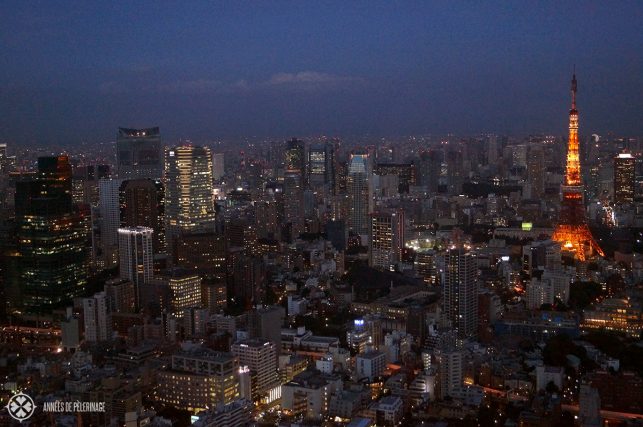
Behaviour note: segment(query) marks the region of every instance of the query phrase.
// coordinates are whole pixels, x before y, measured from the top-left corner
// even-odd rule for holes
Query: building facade
[[[87,281],[88,271],[87,232],[84,226],[84,216],[72,205],[71,167],[67,156],[38,158],[38,173],[16,183],[16,223],[17,231],[18,279],[22,288],[21,301],[16,306],[23,305],[29,311],[44,312],[69,301],[83,293]]]
[[[159,127],[140,129],[119,128],[118,132],[116,145],[117,151],[117,169],[118,177],[122,179],[151,179],[158,180],[162,178],[163,172],[163,147],[161,141]]]
[[[405,239],[405,226],[404,211],[400,209],[386,212],[382,211],[373,213],[370,217],[371,221],[370,225],[369,242],[369,265],[375,268],[382,269],[393,270],[397,263],[402,261]]]
[[[461,248],[447,250],[444,256],[444,277],[442,281],[443,293],[443,306],[446,316],[460,339],[473,338],[477,335],[477,303],[478,299],[477,266],[475,256]]]

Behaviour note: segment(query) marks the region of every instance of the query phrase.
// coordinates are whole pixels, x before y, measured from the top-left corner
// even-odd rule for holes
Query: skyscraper
[[[304,157],[304,143],[294,138],[287,142],[285,153],[284,169],[284,216],[285,222],[291,224],[291,236],[294,238],[304,231],[304,199],[303,195],[304,189],[304,180],[303,180],[305,168]]]
[[[99,202],[100,224],[100,246],[102,253],[102,257],[105,268],[110,268],[115,266],[118,261],[118,229],[120,226],[120,214],[119,191],[123,180],[107,178],[99,180]]]
[[[119,243],[119,272],[121,278],[131,280],[134,284],[136,291],[137,308],[139,307],[140,299],[140,287],[149,282],[153,275],[153,248],[152,244],[153,236],[153,229],[145,227],[124,227],[118,229]]]
[[[369,232],[369,214],[371,211],[371,171],[369,155],[366,153],[351,153],[349,161],[347,179],[347,191],[349,199],[349,211],[348,218],[349,230],[361,235],[367,235]]]
[[[5,143],[0,143],[0,173],[5,173],[7,168],[7,161],[8,157],[7,150],[7,144]]]
[[[413,164],[409,163],[378,163],[373,174],[381,176],[388,176],[390,175],[398,177],[398,193],[408,193],[410,186],[417,184],[416,175],[416,170]]]
[[[166,199],[165,211],[167,227],[165,232],[173,236],[182,233],[212,232],[215,228],[215,213],[213,195],[212,156],[209,148],[198,146],[184,145],[166,150],[165,171]]]
[[[614,202],[618,204],[633,203],[635,194],[635,167],[636,159],[631,153],[621,153],[614,158]]]
[[[315,188],[322,186],[326,180],[326,149],[325,144],[314,144],[309,147],[307,155],[307,182],[308,186]]]
[[[545,189],[545,162],[544,147],[540,144],[535,144],[530,146],[528,159],[527,160],[527,165],[529,189],[529,197],[532,199],[538,199],[543,196]]]
[[[108,303],[108,298],[105,292],[100,292],[91,297],[83,299],[83,308],[85,335],[85,340],[89,342],[105,341],[112,338],[112,323]]]
[[[333,140],[326,140],[310,146],[307,153],[307,186],[314,188],[318,188],[326,184],[330,192],[334,194],[335,190],[336,156],[336,151],[337,141]]]
[[[369,241],[369,266],[381,269],[394,269],[395,264],[401,261],[405,242],[404,215],[404,211],[400,209],[393,211],[388,211],[376,212],[371,215],[371,219]]]
[[[74,168],[73,175],[73,181],[74,203],[81,203],[94,206],[98,205],[99,200],[98,191],[98,184],[99,180],[109,178],[110,174],[110,169],[109,165],[103,165],[99,164],[95,165],[91,164]]]
[[[462,191],[464,180],[463,153],[457,149],[452,149],[447,151],[445,155],[447,167],[447,186],[448,194],[453,195],[458,195],[462,193]]]
[[[486,158],[487,164],[491,165],[495,165],[498,159],[498,144],[496,135],[490,134],[485,139],[487,143],[486,148]]]
[[[16,220],[18,241],[19,267],[19,278],[23,291],[23,302],[28,311],[43,312],[81,295],[87,282],[88,260],[86,249],[87,236],[83,227],[84,221],[81,213],[73,207],[72,200],[71,168],[67,155],[56,157],[42,157],[38,159],[38,172],[35,176],[16,183]]]
[[[165,236],[165,213],[164,190],[163,184],[159,180],[143,179],[124,181],[120,187],[120,225],[123,227],[133,227],[140,226],[152,228],[154,230],[153,239],[153,248],[156,253],[165,253],[166,249]]]
[[[419,159],[416,164],[417,181],[418,185],[426,187],[430,193],[437,193],[439,188],[442,165],[442,152],[437,150],[431,150],[422,152]]]
[[[285,311],[283,307],[279,306],[269,306],[265,307],[260,307],[253,310],[248,313],[248,330],[250,338],[260,338],[269,340],[276,345],[276,354],[279,354],[281,350],[281,328],[283,324],[285,316]]]
[[[151,283],[167,286],[171,291],[172,296],[171,305],[171,309],[177,318],[182,318],[186,309],[202,307],[202,280],[200,276],[191,271],[179,268],[174,268],[168,270],[151,280]]]
[[[163,147],[161,143],[159,127],[143,129],[135,129],[119,128],[117,139],[117,169],[118,177],[122,179],[139,179],[146,178],[158,180],[162,178],[163,172]]]
[[[477,334],[477,315],[478,289],[476,277],[477,267],[475,256],[461,248],[455,248],[447,251],[444,256],[443,300],[443,309],[459,339],[474,338]]]
[[[213,176],[215,180],[220,180],[225,174],[225,163],[224,159],[225,159],[224,153],[213,153]]]
[[[572,98],[572,107],[569,114],[569,132],[565,179],[564,184],[561,188],[562,192],[562,198],[559,222],[552,236],[552,240],[560,243],[563,249],[572,252],[577,259],[585,260],[588,253],[595,252],[604,257],[603,252],[593,237],[587,223],[585,212],[579,155],[578,128],[578,112],[576,108],[577,81],[574,73],[571,86]]]
[[[415,253],[414,270],[423,278],[424,282],[430,285],[435,285],[439,282],[439,278],[437,277],[436,252],[432,249],[419,248]]]

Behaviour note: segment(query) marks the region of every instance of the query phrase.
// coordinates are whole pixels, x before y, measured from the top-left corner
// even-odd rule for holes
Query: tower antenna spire
[[[577,86],[577,82],[575,72],[575,65],[574,63],[573,71],[573,75],[571,84],[572,98],[572,110],[576,110],[576,100]]]

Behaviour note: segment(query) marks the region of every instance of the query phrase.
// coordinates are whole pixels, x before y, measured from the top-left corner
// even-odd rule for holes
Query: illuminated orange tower
[[[597,253],[602,256],[605,255],[593,237],[587,223],[583,198],[583,191],[579,155],[578,128],[578,112],[576,108],[577,81],[574,73],[571,86],[572,98],[572,107],[569,114],[569,133],[565,180],[561,188],[562,192],[561,208],[559,222],[551,238],[561,244],[562,249],[573,252],[576,259],[585,260],[588,254]]]

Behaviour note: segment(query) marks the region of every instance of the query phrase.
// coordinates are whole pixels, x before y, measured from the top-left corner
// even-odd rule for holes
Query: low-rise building
[[[322,373],[316,370],[307,370],[296,376],[289,382],[282,386],[282,408],[285,413],[296,415],[302,415],[306,418],[318,419],[328,415],[330,397],[333,392],[342,388],[342,382],[341,377]]]
[[[229,404],[239,397],[239,382],[238,378],[239,366],[238,358],[229,353],[218,352],[201,347],[193,349],[184,350],[172,355],[171,367],[157,373],[158,386],[157,391],[158,401],[180,409],[196,412],[221,405]]]
[[[249,425],[253,422],[252,413],[253,406],[251,402],[243,399],[237,399],[225,405],[220,405],[215,408],[209,409],[198,414],[198,420],[191,425],[194,427],[240,427]]]
[[[372,381],[383,374],[386,364],[386,357],[383,352],[375,351],[369,351],[364,353],[363,353],[356,356],[356,375],[357,379],[362,379],[366,378]]]

